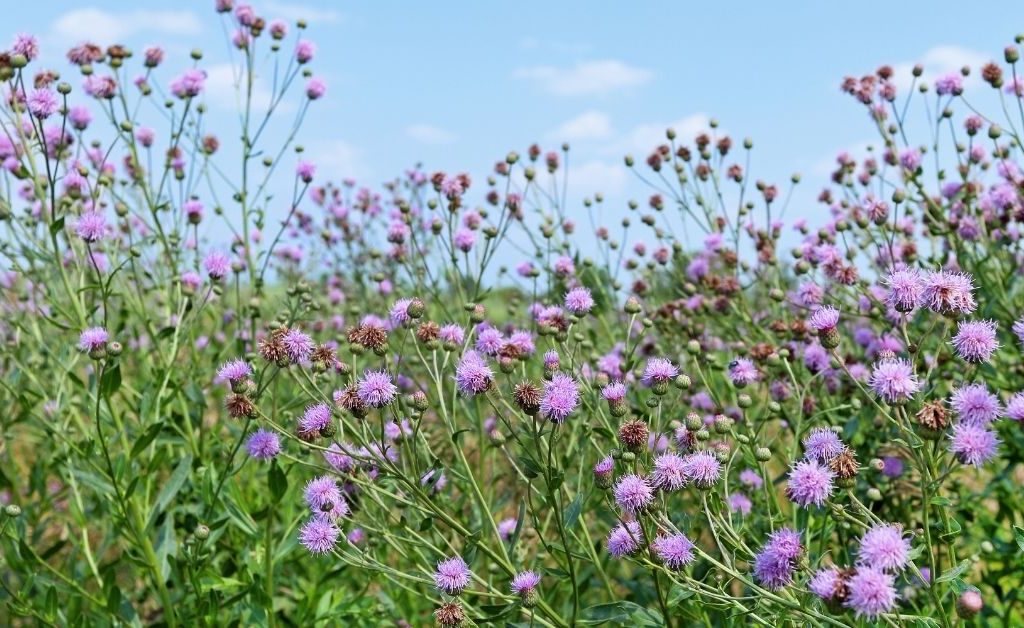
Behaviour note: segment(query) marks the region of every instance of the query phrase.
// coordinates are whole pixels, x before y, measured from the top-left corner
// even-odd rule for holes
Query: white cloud
[[[96,8],[85,8],[69,11],[58,18],[52,25],[52,37],[68,46],[87,40],[103,45],[122,43],[129,37],[138,34],[155,34],[181,36],[193,36],[202,32],[202,23],[194,12],[187,10],[138,10],[113,13]]]
[[[604,139],[609,137],[613,134],[613,130],[610,117],[604,112],[593,110],[589,110],[565,122],[548,135],[555,141],[575,141]]]
[[[407,135],[416,141],[427,144],[448,144],[454,142],[457,138],[453,133],[445,129],[435,126],[421,123],[408,126],[406,130]]]
[[[696,113],[689,116],[681,118],[669,123],[648,123],[637,125],[624,135],[620,142],[611,144],[611,150],[620,154],[631,154],[638,159],[644,158],[658,146],[667,142],[666,131],[670,128],[676,132],[676,143],[690,143],[699,134],[710,130],[709,123],[711,118],[703,113]],[[718,134],[724,134],[723,130],[719,127]]]
[[[597,160],[593,160],[576,165],[570,163],[569,172],[569,185],[571,190],[578,194],[589,195],[596,193],[601,193],[605,195],[619,195],[624,191],[627,178],[627,169],[620,163],[609,163]]]
[[[318,178],[338,182],[347,178],[353,178],[357,179],[366,178],[369,174],[361,157],[361,151],[348,141],[341,139],[315,141],[307,145],[307,158],[317,165]]]
[[[953,45],[946,45],[930,48],[918,61],[909,61],[893,65],[894,74],[892,81],[903,94],[911,85],[913,79],[912,72],[914,65],[920,64],[924,70],[921,79],[931,85],[937,77],[956,72],[965,66],[969,66],[974,70],[965,82],[974,80],[979,73],[980,66],[991,60],[990,56],[977,51]]]
[[[584,95],[603,94],[618,90],[642,85],[650,81],[655,74],[650,70],[633,66],[619,60],[599,60],[579,63],[570,68],[560,68],[552,66],[536,66],[520,68],[513,73],[514,78],[534,81],[547,91],[561,95]]]
[[[276,1],[264,2],[268,14],[286,19],[293,22],[303,20],[313,25],[317,24],[338,23],[344,19],[343,14],[334,10]]]

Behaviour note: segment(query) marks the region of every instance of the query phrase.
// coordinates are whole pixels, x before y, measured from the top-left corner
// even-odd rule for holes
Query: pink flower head
[[[973,280],[970,275],[963,273],[957,273],[941,270],[927,274],[924,280],[924,286],[920,301],[932,310],[938,313],[951,313],[970,314],[976,309],[977,305],[973,295]]]
[[[212,251],[203,259],[203,265],[209,277],[214,280],[218,280],[224,278],[229,272],[231,267],[231,263],[228,256],[218,251]]]
[[[95,210],[91,210],[82,214],[75,226],[76,234],[85,241],[90,243],[94,243],[102,239],[106,231],[106,223],[104,215],[99,211]]]
[[[988,361],[999,345],[996,335],[996,322],[989,320],[980,321],[959,321],[958,329],[951,342],[960,358],[968,362],[977,363]]]
[[[543,393],[540,404],[540,414],[555,423],[561,423],[576,409],[579,403],[579,393],[576,381],[570,376],[563,373],[557,373],[549,380],[545,381]]]
[[[78,347],[82,352],[89,352],[105,348],[109,338],[109,334],[105,328],[99,327],[94,327],[82,331],[79,338]]]
[[[995,457],[1000,442],[994,431],[978,425],[969,423],[961,423],[953,426],[949,450],[953,453],[960,462],[978,467]]]
[[[835,329],[839,322],[840,314],[838,310],[831,306],[825,306],[819,308],[812,313],[807,322],[809,327],[820,334],[829,332]]]
[[[576,287],[569,291],[566,295],[564,304],[566,309],[575,314],[581,316],[587,314],[594,306],[595,302],[591,295],[590,290],[584,287]]]
[[[674,570],[678,570],[684,567],[695,559],[693,550],[695,546],[684,534],[676,534],[668,536],[658,537],[651,545],[657,558],[667,567]]]
[[[869,385],[875,394],[889,403],[898,403],[912,398],[921,388],[921,383],[914,372],[913,367],[909,362],[903,359],[887,359],[876,364],[868,380]]]
[[[813,505],[821,507],[831,495],[833,488],[834,473],[826,467],[821,465],[815,460],[805,460],[797,463],[789,474],[789,482],[787,488],[787,494],[792,501],[805,508]]]
[[[170,88],[171,92],[180,99],[185,99],[192,98],[199,95],[203,90],[207,72],[194,68],[187,70],[181,75],[172,81]]]
[[[435,585],[438,590],[453,596],[457,596],[469,585],[472,574],[466,562],[460,557],[454,557],[439,562],[434,576]]]

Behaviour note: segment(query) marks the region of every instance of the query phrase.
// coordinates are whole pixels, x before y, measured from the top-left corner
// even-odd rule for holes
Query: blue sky
[[[750,135],[756,143],[751,176],[783,184],[793,172],[802,172],[805,182],[796,196],[792,215],[811,215],[835,152],[874,139],[864,109],[837,90],[842,75],[867,73],[883,62],[904,68],[921,61],[933,75],[1000,57],[1002,48],[1024,24],[1024,3],[975,2],[969,9],[959,2],[614,3],[576,2],[351,3],[298,0],[253,2],[261,16],[309,19],[309,37],[319,45],[314,70],[329,82],[328,97],[314,107],[301,137],[325,175],[376,184],[421,160],[427,169],[465,170],[481,179],[510,148],[522,151],[533,141],[555,148],[563,139],[572,143],[571,199],[602,190],[608,199],[606,211],[620,213],[627,198],[649,195],[621,166],[623,153],[635,153],[639,162],[672,124],[686,137],[714,117],[737,139]],[[222,32],[210,0],[135,2],[126,11],[122,2],[49,0],[44,3],[11,3],[5,7],[4,37],[23,30],[40,35],[45,60],[68,70],[58,59],[67,47],[86,39],[124,42],[136,49],[160,41],[168,47],[168,67],[188,66],[187,50],[196,45],[206,50],[209,65],[224,62]]]

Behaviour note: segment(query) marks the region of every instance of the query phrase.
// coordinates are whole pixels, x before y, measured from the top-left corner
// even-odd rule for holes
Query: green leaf
[[[964,559],[957,565],[947,570],[936,579],[936,583],[946,582],[954,580],[964,573],[968,568],[970,564],[970,560]]]
[[[564,525],[567,529],[572,528],[577,521],[581,513],[583,503],[582,494],[578,494],[566,509],[564,515]]]
[[[135,458],[142,453],[151,442],[153,442],[163,427],[163,422],[157,422],[149,427],[139,439],[135,443],[132,448],[130,455],[131,458]]]
[[[286,475],[284,471],[280,467],[275,460],[271,466],[268,475],[268,485],[273,503],[279,503],[283,497],[287,490],[288,486]]]
[[[109,399],[111,395],[119,389],[122,381],[119,363],[115,363],[114,366],[103,371],[100,384],[100,395]]]
[[[1015,539],[1018,546],[1024,553],[1024,528],[1014,525]]]
[[[180,490],[189,476],[193,459],[191,454],[186,454],[170,476],[158,495],[152,517],[151,522],[158,514],[163,512]]]
[[[527,478],[532,479],[537,477],[542,474],[542,469],[537,462],[528,456],[521,456],[518,460]]]
[[[56,220],[50,225],[49,229],[51,236],[55,235],[62,231],[64,227],[65,223],[65,218],[62,216]]]

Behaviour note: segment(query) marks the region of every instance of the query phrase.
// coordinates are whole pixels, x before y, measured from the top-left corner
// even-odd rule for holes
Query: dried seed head
[[[920,425],[928,430],[935,432],[941,432],[949,426],[949,421],[948,410],[941,402],[935,401],[930,401],[925,403],[916,416],[917,421]]]
[[[533,381],[525,380],[515,385],[513,392],[514,401],[521,410],[528,415],[532,416],[536,415],[540,408],[541,396],[541,390]]]
[[[643,450],[647,443],[649,431],[647,424],[643,421],[638,419],[634,419],[622,424],[619,429],[618,435],[618,439],[620,443],[627,451],[638,452]]]
[[[244,395],[238,394],[231,394],[226,400],[226,407],[231,418],[252,418],[255,414],[255,407],[251,400]]]
[[[422,343],[426,344],[426,343],[438,340],[440,328],[436,322],[430,321],[425,321],[420,324],[417,329],[416,334],[417,339]]]
[[[841,479],[850,479],[856,476],[860,467],[854,451],[847,447],[843,451],[834,457],[829,462],[829,468]]]

